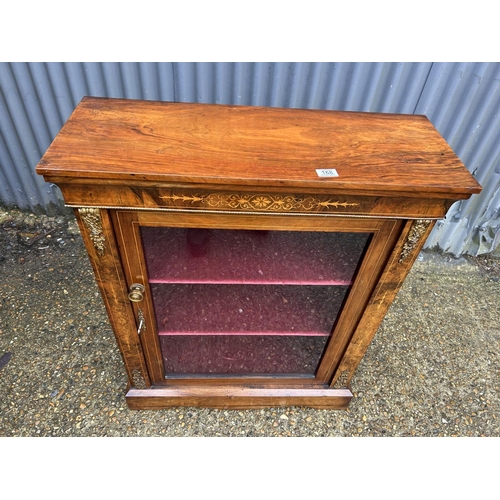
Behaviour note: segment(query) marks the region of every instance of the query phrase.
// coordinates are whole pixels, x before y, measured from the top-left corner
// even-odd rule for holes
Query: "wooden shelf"
[[[150,283],[204,283],[291,284],[312,285],[316,284],[345,285],[350,284],[369,238],[369,233],[236,230],[154,227],[142,227],[141,231]]]

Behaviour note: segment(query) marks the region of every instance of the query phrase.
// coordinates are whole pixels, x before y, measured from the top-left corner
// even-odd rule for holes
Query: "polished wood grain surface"
[[[155,387],[146,390],[130,389],[126,395],[128,407],[132,409],[152,410],[166,408],[174,406],[190,406],[226,409],[254,409],[281,406],[307,406],[322,409],[346,409],[352,397],[352,393],[347,389],[333,389],[329,388],[313,389],[237,387],[213,387],[193,386],[191,387],[173,387],[169,388]]]
[[[407,221],[399,239],[394,245],[392,254],[380,278],[367,306],[363,309],[363,314],[351,339],[344,355],[334,375],[331,385],[334,386],[339,377],[344,373],[346,385],[348,384],[359,364],[392,303],[395,298],[435,223],[431,221],[423,227],[420,236],[411,247],[409,252],[404,251],[408,236],[415,221]]]
[[[145,387],[150,386],[150,380],[139,336],[137,334],[137,324],[127,296],[128,287],[126,283],[117,247],[109,212],[105,210],[98,210],[92,225],[85,221],[85,214],[75,209],[75,214],[94,272],[96,280],[100,290],[117,343],[123,356],[124,362],[129,378],[133,384]]]
[[[443,194],[443,198],[419,198],[400,195],[384,196],[353,196],[331,190],[330,194],[310,193],[291,193],[287,191],[264,189],[247,191],[240,187],[232,192],[215,187],[211,190],[203,189],[194,189],[190,186],[180,187],[137,186],[135,181],[127,181],[129,185],[108,184],[100,180],[97,186],[93,180],[86,180],[86,184],[74,183],[62,178],[52,179],[60,188],[68,206],[78,206],[145,209],[205,211],[250,212],[260,214],[272,213],[276,214],[297,213],[308,215],[327,215],[340,216],[360,214],[377,217],[420,218],[442,218],[454,201],[449,195]]]
[[[46,176],[62,176],[97,179],[126,179],[142,181],[242,186],[270,186],[327,189],[342,189],[353,194],[357,191],[379,193],[405,193],[409,196],[453,194],[455,198],[463,198],[480,191],[480,187],[452,150],[426,117],[422,116],[199,104],[172,103],[86,97],[79,104],[38,165],[37,172]],[[336,169],[340,176],[331,178],[318,178],[315,169]]]

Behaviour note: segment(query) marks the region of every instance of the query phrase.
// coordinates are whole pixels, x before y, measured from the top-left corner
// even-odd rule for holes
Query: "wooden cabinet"
[[[359,362],[436,220],[443,217],[453,202],[479,192],[481,188],[428,120],[422,116],[154,102],[84,97],[40,161],[36,171],[61,188],[66,204],[74,209],[129,377],[126,399],[132,409],[146,409],[182,406],[250,408],[284,405],[305,405],[320,408],[346,408],[351,398],[350,383]]]

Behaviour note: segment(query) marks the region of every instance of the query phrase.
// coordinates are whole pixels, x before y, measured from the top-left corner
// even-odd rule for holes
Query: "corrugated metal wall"
[[[175,101],[403,113],[426,114],[483,186],[484,192],[471,200],[453,205],[445,222],[438,224],[427,242],[427,247],[436,247],[456,255],[486,253],[497,247],[500,239],[500,63],[0,63],[0,203],[38,212],[56,212],[62,209],[62,200],[58,188],[45,183],[33,172],[36,164],[76,105],[84,95]]]
[[[426,243],[426,247],[436,247],[455,255],[466,253],[475,255],[499,250],[500,236],[500,63],[455,63],[439,64],[435,63],[430,73],[415,112],[426,115],[445,138],[463,162],[475,176],[483,188],[482,193],[468,200],[454,204],[449,211],[445,221],[438,223]]]

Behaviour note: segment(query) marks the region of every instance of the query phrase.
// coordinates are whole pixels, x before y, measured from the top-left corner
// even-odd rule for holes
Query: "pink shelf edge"
[[[172,331],[173,332],[165,331],[158,331],[158,335],[163,336],[286,336],[297,337],[301,336],[318,337],[329,337],[331,333],[309,332],[194,332]]]
[[[156,284],[198,284],[217,285],[219,284],[224,285],[228,284],[235,285],[285,285],[308,286],[306,285],[315,286],[348,286],[352,285],[352,281],[344,281],[336,280],[338,281],[319,280],[315,281],[311,280],[307,281],[268,281],[246,280],[239,281],[233,280],[175,280],[158,279],[154,278],[149,280],[149,283]]]

